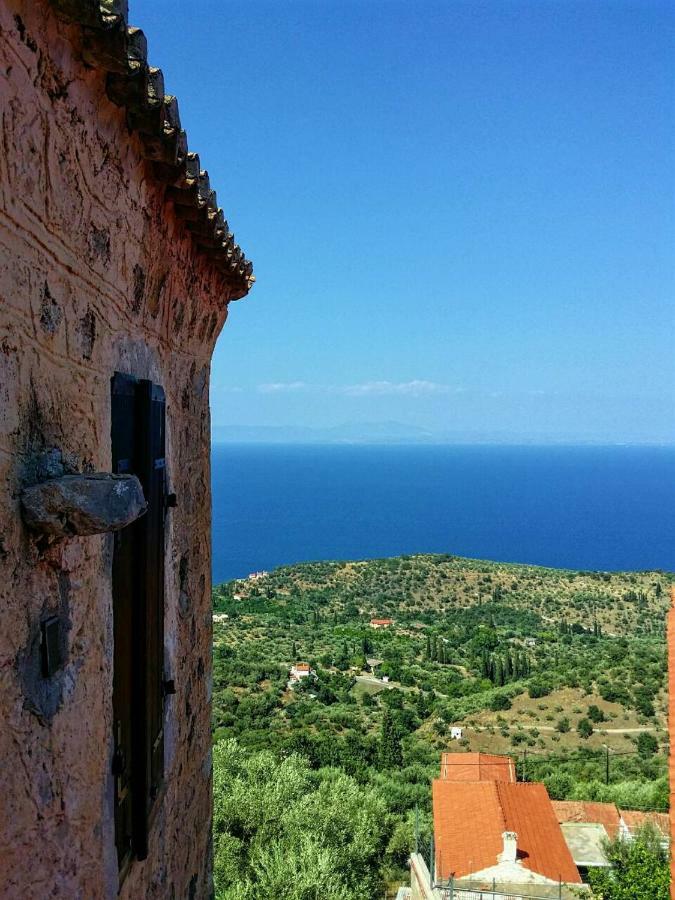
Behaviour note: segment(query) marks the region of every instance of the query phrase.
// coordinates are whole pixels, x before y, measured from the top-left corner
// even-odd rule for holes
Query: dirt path
[[[651,726],[646,726],[627,728],[599,728],[594,726],[594,733],[599,734],[624,734],[650,732],[658,731],[658,728]],[[555,732],[559,729],[555,726],[551,726],[532,724],[526,724],[515,722],[506,723],[511,727],[518,727],[524,730],[532,730],[536,729],[540,732]],[[484,731],[493,726],[478,726],[473,729],[477,731]]]

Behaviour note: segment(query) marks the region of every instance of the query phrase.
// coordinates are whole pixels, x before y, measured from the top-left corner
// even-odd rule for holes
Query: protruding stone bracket
[[[67,475],[42,482],[26,488],[21,497],[23,518],[29,528],[44,535],[61,538],[78,535],[82,536],[113,532],[124,528],[145,513],[147,505],[140,482],[135,475],[119,475],[107,473]]]

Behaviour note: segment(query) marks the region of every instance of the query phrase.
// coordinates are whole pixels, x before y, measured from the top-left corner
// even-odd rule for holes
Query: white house
[[[289,673],[289,684],[297,683],[303,679],[315,674],[308,663],[300,662],[292,666]]]

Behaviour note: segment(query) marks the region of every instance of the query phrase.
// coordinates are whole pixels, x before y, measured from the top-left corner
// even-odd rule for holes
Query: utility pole
[[[605,750],[605,784],[608,785],[609,783],[610,767],[609,748],[606,744],[602,746],[604,746]]]
[[[527,772],[526,768],[527,762],[527,750],[525,747],[523,750],[522,777],[523,782],[527,781]]]

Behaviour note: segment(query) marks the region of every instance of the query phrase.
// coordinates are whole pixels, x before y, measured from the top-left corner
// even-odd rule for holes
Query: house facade
[[[252,281],[251,268],[230,233],[198,156],[189,152],[175,98],[165,92],[161,70],[149,66],[145,36],[126,22],[125,4],[82,0],[4,0],[0,5],[0,90],[3,113],[3,151],[0,155],[0,791],[0,892],[3,898],[205,898],[210,894],[211,753],[210,720],[211,662],[209,361],[231,301],[245,296]]]
[[[315,674],[308,663],[298,662],[291,666],[289,673],[289,683],[294,684]]]

